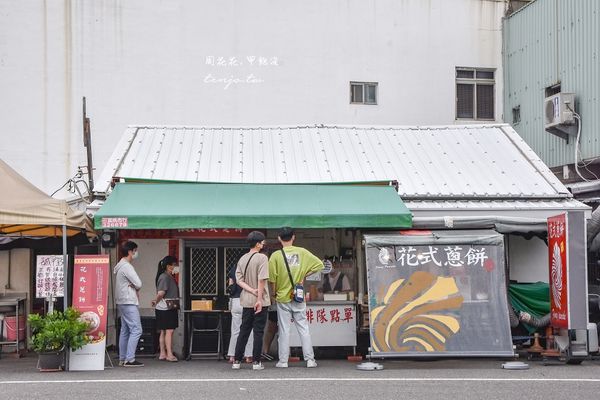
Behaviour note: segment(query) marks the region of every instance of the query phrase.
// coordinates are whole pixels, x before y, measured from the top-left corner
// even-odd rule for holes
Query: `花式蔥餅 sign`
[[[550,298],[551,310],[551,326],[568,329],[587,329],[587,294],[587,278],[587,257],[585,243],[585,217],[583,212],[569,212],[548,218],[548,235]]]
[[[365,235],[369,308],[369,317],[372,354],[381,357],[408,356],[513,356],[513,352],[508,315],[505,275],[503,236],[493,231],[438,231],[427,234],[375,234]]]

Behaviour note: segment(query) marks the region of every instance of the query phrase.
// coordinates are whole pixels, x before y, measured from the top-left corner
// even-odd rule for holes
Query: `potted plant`
[[[34,351],[38,353],[38,368],[41,370],[59,370],[64,369],[66,349],[76,350],[81,348],[90,341],[89,337],[85,334],[89,326],[88,322],[80,320],[80,312],[72,308],[68,308],[65,312],[56,311],[43,316],[36,314],[30,314],[28,320],[31,330],[31,337],[30,344]]]

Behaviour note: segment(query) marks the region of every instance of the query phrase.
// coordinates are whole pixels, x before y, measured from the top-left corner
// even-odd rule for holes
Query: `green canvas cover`
[[[363,185],[222,184],[174,183],[119,183],[95,216],[95,228],[100,229],[108,228],[119,229],[175,229],[198,228],[278,228],[282,226],[301,228],[410,228],[412,224],[412,215],[392,186]]]

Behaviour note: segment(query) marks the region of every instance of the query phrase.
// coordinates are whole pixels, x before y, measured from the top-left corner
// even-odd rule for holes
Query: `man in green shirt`
[[[279,230],[278,238],[283,247],[282,251],[274,251],[269,260],[269,278],[277,303],[279,334],[278,344],[279,352],[279,360],[275,367],[282,368],[287,368],[289,355],[289,338],[291,326],[293,320],[302,344],[303,354],[308,368],[315,368],[317,364],[314,359],[314,354],[306,314],[306,303],[292,301],[292,292],[295,285],[303,282],[306,276],[322,270],[324,266],[322,261],[307,250],[293,245],[295,239],[294,230],[289,227],[284,227]],[[286,257],[293,280],[292,284],[283,256],[284,252]]]

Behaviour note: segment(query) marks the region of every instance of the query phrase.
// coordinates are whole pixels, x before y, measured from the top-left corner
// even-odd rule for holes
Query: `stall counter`
[[[306,306],[306,314],[308,321],[313,346],[317,347],[328,346],[356,346],[357,338],[356,328],[357,324],[356,301],[309,301]],[[291,329],[290,340],[290,346],[298,348],[301,344],[296,329]]]

